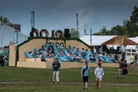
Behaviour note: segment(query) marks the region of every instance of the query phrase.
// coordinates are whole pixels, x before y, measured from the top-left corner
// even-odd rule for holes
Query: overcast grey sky
[[[129,18],[133,9],[133,7],[138,5],[138,0],[0,0],[0,16],[6,17],[13,23],[17,24],[21,24],[21,31],[28,36],[31,30],[31,22],[30,24],[31,16],[31,11],[35,11],[35,28],[39,30],[43,29],[47,29],[51,34],[51,30],[60,30],[64,31],[65,28],[76,28],[76,13],[78,13],[79,17],[79,30],[82,37],[84,34],[84,25],[87,24],[87,34],[89,34],[89,31],[91,27],[93,29],[93,33],[98,31],[104,26],[106,26],[108,30],[109,29],[117,24],[122,25],[123,21]]]

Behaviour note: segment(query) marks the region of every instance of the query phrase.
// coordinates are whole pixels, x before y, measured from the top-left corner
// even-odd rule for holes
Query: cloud
[[[30,25],[31,11],[35,10],[35,21],[36,27],[40,30],[43,28],[45,28],[49,30],[56,29],[56,30],[61,29],[63,30],[65,28],[76,28],[76,13],[80,14],[79,15],[79,27],[81,34],[82,35],[83,35],[84,25],[87,24],[88,26],[88,30],[91,28],[93,28],[93,32],[96,32],[100,30],[103,26],[107,26],[107,28],[111,28],[113,26],[117,24],[121,24],[123,21],[124,20],[129,18],[133,9],[134,5],[138,4],[138,0],[0,0],[0,9],[1,13],[0,14],[5,17],[7,17],[15,23],[18,23],[22,25],[22,32],[29,35],[28,30],[30,30]]]

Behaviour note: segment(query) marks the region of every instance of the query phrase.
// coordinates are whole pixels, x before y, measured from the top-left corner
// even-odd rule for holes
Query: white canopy
[[[138,43],[138,35],[137,37],[129,38],[130,39]]]
[[[105,35],[107,36],[103,35],[105,36],[97,36],[99,35],[95,36],[97,35],[92,35],[92,45],[91,45],[90,40],[90,35],[84,35],[86,36],[82,36],[80,39],[84,42],[90,46],[95,46],[99,46],[103,43],[112,38],[116,36],[114,35],[115,36],[111,36]]]

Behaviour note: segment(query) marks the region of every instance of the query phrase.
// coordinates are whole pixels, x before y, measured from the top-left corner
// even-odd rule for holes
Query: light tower
[[[78,23],[78,13],[76,13],[76,27],[78,32],[79,32]]]
[[[92,45],[92,27],[90,30],[90,45]]]
[[[86,35],[87,31],[87,24],[85,24],[84,27],[84,35]]]
[[[34,28],[35,26],[35,14],[33,10],[31,13],[31,28]]]

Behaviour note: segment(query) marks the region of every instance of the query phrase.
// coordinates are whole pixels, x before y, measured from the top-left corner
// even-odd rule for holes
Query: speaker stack
[[[33,33],[35,29],[36,28],[32,28],[32,29],[30,33],[30,37],[34,37],[33,34]]]
[[[70,38],[71,36],[70,32],[69,34],[69,29],[64,29],[64,37],[66,38]]]
[[[56,37],[55,36],[55,30],[52,30],[52,38]]]

